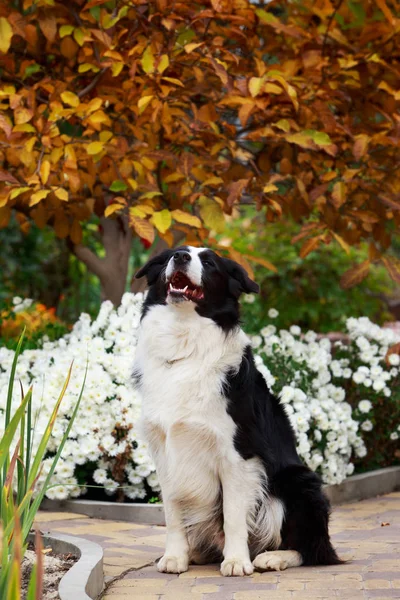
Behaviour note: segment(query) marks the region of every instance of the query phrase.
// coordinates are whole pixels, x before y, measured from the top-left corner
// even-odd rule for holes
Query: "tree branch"
[[[101,76],[107,71],[107,67],[99,71],[90,83],[84,88],[77,93],[78,97],[81,98],[91,91],[96,85],[98,82]]]
[[[105,270],[104,260],[98,257],[94,252],[84,245],[79,244],[72,246],[72,250],[76,257],[80,260],[86,265],[88,269],[101,279],[104,276]]]

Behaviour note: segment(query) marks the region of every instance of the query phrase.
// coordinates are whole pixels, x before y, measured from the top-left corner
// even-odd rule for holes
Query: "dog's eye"
[[[212,266],[212,265],[211,261],[207,260],[203,260],[202,262],[204,266]]]

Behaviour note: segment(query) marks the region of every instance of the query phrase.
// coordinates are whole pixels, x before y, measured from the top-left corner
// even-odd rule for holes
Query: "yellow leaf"
[[[70,25],[64,25],[60,27],[59,32],[60,38],[62,38],[72,33],[74,29],[74,26]]]
[[[184,175],[182,173],[174,172],[166,177],[164,180],[165,183],[171,183],[176,182],[182,179],[184,179]]]
[[[169,59],[168,55],[164,54],[165,55],[162,55],[158,65],[157,67],[157,71],[161,74],[162,73],[168,68],[169,64]]]
[[[43,160],[43,161],[40,167],[40,175],[42,182],[44,185],[46,184],[50,174],[50,162],[47,160]]]
[[[117,77],[121,72],[124,66],[124,63],[122,62],[114,62],[111,68],[113,77]]]
[[[95,124],[103,123],[110,124],[110,120],[108,116],[101,110],[99,110],[94,112],[89,115],[88,120],[90,123]]]
[[[142,238],[152,243],[154,242],[155,234],[154,228],[151,223],[147,220],[139,218],[131,214],[130,217],[130,223],[133,228],[138,235]]]
[[[30,190],[31,188],[27,186],[23,186],[23,187],[14,188],[11,190],[9,198],[11,200],[15,198],[21,194],[25,192]]]
[[[222,209],[219,204],[210,198],[203,196],[199,197],[200,214],[203,221],[206,226],[211,229],[219,233],[223,233],[225,226],[225,219],[223,214]]]
[[[14,120],[16,125],[24,124],[28,122],[33,116],[33,111],[30,109],[23,107],[19,107],[15,109],[14,114]]]
[[[99,72],[100,68],[95,65],[91,63],[81,63],[78,68],[78,72],[80,73],[84,73],[90,71],[92,71],[96,73]]]
[[[75,93],[67,91],[65,91],[61,93],[61,98],[64,103],[70,106],[75,107],[79,106],[80,102],[79,98]]]
[[[137,181],[132,178],[128,178],[127,180],[129,184],[132,189],[133,190],[137,190],[138,186],[138,185]]]
[[[50,190],[39,190],[31,195],[29,206],[31,207],[37,204],[43,199],[50,193]]]
[[[95,155],[99,153],[103,150],[104,145],[103,142],[97,141],[93,142],[91,142],[87,147],[86,145],[86,150],[89,155]]]
[[[114,213],[124,208],[125,207],[121,204],[117,203],[114,203],[107,206],[104,212],[104,216],[107,217],[108,217]]]
[[[0,52],[7,53],[10,47],[11,41],[13,35],[13,31],[11,25],[5,17],[0,17]]]
[[[164,76],[162,79],[163,81],[167,81],[176,85],[183,87],[185,87],[183,83],[179,80],[174,78]]]
[[[25,124],[22,124],[14,126],[13,131],[14,133],[18,132],[25,133],[32,133],[36,131],[33,125],[32,125],[28,123],[23,123]]]
[[[142,67],[145,73],[148,74],[154,72],[154,63],[155,61],[153,53],[150,45],[149,45],[144,52],[141,61]]]
[[[149,96],[144,96],[140,98],[138,102],[138,106],[140,114],[143,113],[146,108],[154,97],[153,95],[147,95]]]
[[[199,47],[204,45],[204,42],[200,43],[190,43],[185,45],[184,48],[185,52],[188,54],[189,54]]]
[[[265,193],[269,193],[273,192],[278,191],[278,187],[273,184],[274,183],[269,183],[264,186],[263,191]]]
[[[154,212],[151,218],[151,222],[154,224],[158,231],[164,233],[170,228],[172,221],[171,214],[168,209],[165,209],[161,211]]]
[[[154,213],[154,209],[152,206],[144,204],[140,204],[135,207],[136,208],[140,210],[140,211],[146,215],[151,215]]]
[[[250,93],[252,97],[256,97],[261,91],[264,83],[265,81],[263,78],[259,77],[252,77],[249,82],[248,86]]]
[[[54,189],[54,194],[55,194],[57,198],[63,201],[68,201],[69,195],[67,190],[63,188],[59,188],[55,190]]]
[[[278,95],[283,93],[283,90],[278,85],[271,83],[266,83],[264,87],[264,91],[268,93]]]
[[[73,34],[73,36],[75,40],[79,46],[82,46],[84,42],[84,35],[83,31],[79,28],[75,28]]]
[[[96,111],[102,106],[103,100],[103,99],[96,97],[97,98],[93,98],[88,104],[86,110],[87,114],[92,113]]]
[[[201,221],[197,216],[191,214],[186,212],[179,209],[176,209],[171,212],[172,217],[177,221],[191,226],[199,228],[202,226]]]

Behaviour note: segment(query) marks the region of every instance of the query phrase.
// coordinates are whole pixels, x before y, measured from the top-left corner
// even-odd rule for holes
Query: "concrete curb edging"
[[[57,501],[45,499],[40,507],[44,510],[55,511],[64,511],[81,514],[94,518],[143,523],[151,525],[165,525],[164,513],[162,504],[119,503],[102,501],[76,500]],[[339,485],[325,485],[324,489],[332,504],[336,505],[370,498],[389,493],[400,489],[400,466],[377,470],[349,477]]]
[[[72,553],[78,555],[79,559],[67,572],[60,581],[58,591],[60,600],[96,600],[101,593],[104,587],[103,558],[103,550],[101,546],[91,541],[78,537],[57,533],[51,534],[43,534],[42,538],[45,547],[50,546],[58,554]],[[29,534],[30,541],[34,541],[34,534]]]
[[[324,490],[333,505],[363,500],[392,492],[400,489],[400,467],[395,466],[355,475],[348,478],[339,485],[330,485],[324,486]]]

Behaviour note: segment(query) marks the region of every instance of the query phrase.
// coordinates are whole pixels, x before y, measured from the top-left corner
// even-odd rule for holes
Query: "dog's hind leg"
[[[260,554],[253,560],[253,565],[257,570],[264,571],[272,570],[277,571],[281,571],[291,567],[297,567],[302,565],[302,558],[299,552],[292,550],[278,550],[274,551],[268,551]]]
[[[285,515],[281,532],[281,543],[279,551],[267,552],[256,557],[253,563],[256,568],[263,569],[282,570],[289,567],[304,565],[308,566],[317,565],[333,565],[342,563],[331,544],[328,527],[330,508],[328,499],[323,492],[320,477],[303,465],[291,465],[277,473],[271,481],[271,493],[279,498],[285,507]]]

